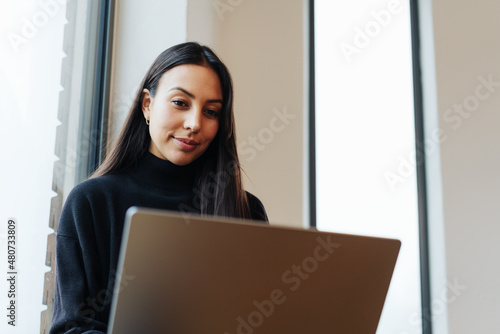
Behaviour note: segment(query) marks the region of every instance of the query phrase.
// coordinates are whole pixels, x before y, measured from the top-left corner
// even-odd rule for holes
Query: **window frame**
[[[67,24],[64,33],[64,51],[67,57],[63,60],[61,78],[61,84],[64,88],[59,99],[59,109],[58,118],[61,123],[57,129],[55,149],[56,160],[53,167],[52,190],[57,194],[51,199],[49,225],[53,232],[47,235],[46,265],[49,269],[44,276],[44,280],[42,304],[48,308],[41,311],[41,318],[40,329],[41,333],[48,333],[51,325],[55,288],[56,256],[56,235],[58,228],[58,223],[65,198],[68,192],[73,186],[89,176],[99,165],[104,157],[107,137],[107,127],[113,39],[115,0],[101,0],[97,2],[89,3],[86,9],[84,28],[78,26],[81,20],[81,3],[75,2],[68,2],[66,9]],[[74,45],[66,41],[84,33],[84,52],[82,66],[81,82],[75,83],[82,88],[75,93],[72,88],[73,82],[73,65],[75,49]],[[68,150],[69,133],[75,120],[78,119],[78,132],[71,141],[76,141],[76,147],[72,147]],[[77,108],[78,114],[71,120],[68,115],[73,108]],[[72,99],[79,99],[77,106],[72,103]],[[74,92],[78,98],[73,97]]]

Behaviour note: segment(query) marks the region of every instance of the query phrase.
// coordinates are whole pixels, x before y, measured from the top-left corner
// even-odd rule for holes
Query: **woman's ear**
[[[146,120],[149,120],[150,116],[150,107],[152,100],[152,98],[148,89],[143,89],[142,94],[142,109],[144,116]]]

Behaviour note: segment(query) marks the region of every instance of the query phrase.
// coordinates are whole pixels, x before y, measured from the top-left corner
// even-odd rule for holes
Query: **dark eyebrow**
[[[177,90],[184,92],[187,95],[192,98],[194,98],[194,95],[186,90],[180,87],[174,87],[172,88],[168,91]]]
[[[196,97],[193,94],[184,89],[180,87],[174,87],[169,90],[169,91],[176,90],[182,91],[184,93],[189,96],[189,97],[194,99]],[[209,100],[206,102],[213,103],[219,103],[223,104],[223,101],[220,99],[211,99],[213,100]]]

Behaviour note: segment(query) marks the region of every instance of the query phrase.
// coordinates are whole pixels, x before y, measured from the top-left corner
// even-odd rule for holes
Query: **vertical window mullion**
[[[432,334],[431,300],[430,283],[430,273],[429,254],[428,231],[427,198],[427,194],[426,181],[424,141],[425,141],[423,107],[423,99],[421,75],[421,70],[419,22],[418,0],[410,0],[411,22],[412,54],[413,85],[414,91],[415,125],[415,130],[416,152],[421,152],[416,159],[419,163],[416,164],[418,200],[420,255],[421,277],[422,322],[422,328],[423,334]]]
[[[309,223],[310,227],[316,227],[316,158],[316,132],[315,101],[316,97],[315,86],[315,16],[314,12],[315,8],[315,0],[309,0],[309,60],[309,132],[308,136],[309,140],[309,197],[310,219]]]
[[[105,155],[105,151],[107,135],[107,127],[109,99],[109,93],[112,51],[113,30],[114,8],[114,0],[100,0],[97,47],[96,48],[96,58],[94,82],[95,91],[94,89],[90,134],[91,142],[89,148],[89,157],[87,174],[90,175],[100,164]]]

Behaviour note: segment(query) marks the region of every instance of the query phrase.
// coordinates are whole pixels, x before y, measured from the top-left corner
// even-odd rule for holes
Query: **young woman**
[[[232,82],[227,68],[209,48],[195,43],[185,43],[169,48],[159,55],[145,76],[116,145],[92,177],[76,186],[69,195],[62,212],[57,233],[57,269],[53,319],[50,333],[99,333],[106,332],[126,210],[132,206],[146,207],[257,220],[267,223],[267,215],[261,202],[243,189],[235,139]]]

